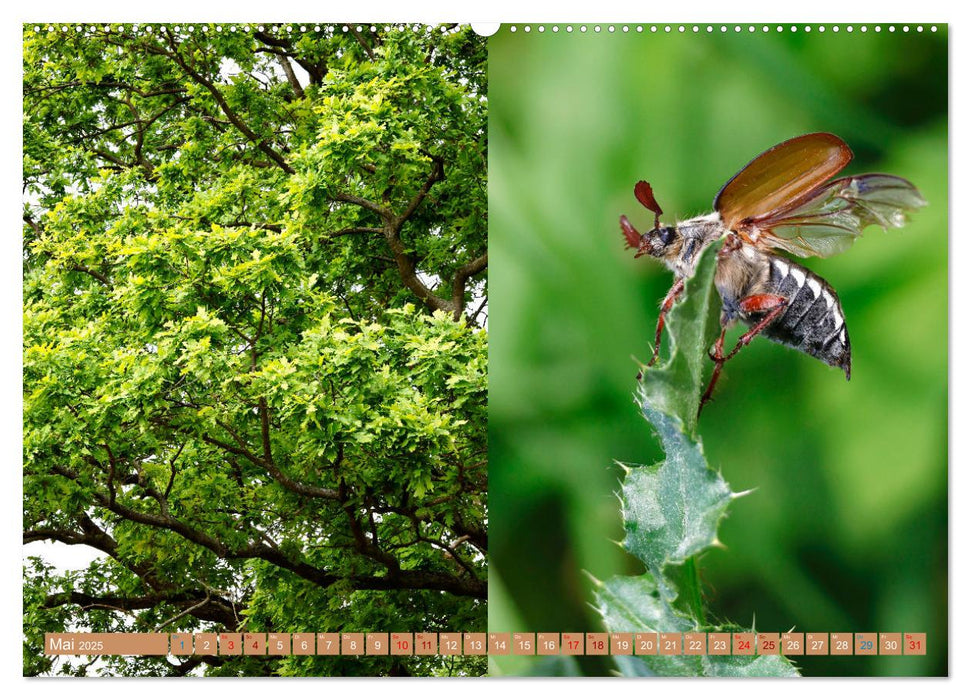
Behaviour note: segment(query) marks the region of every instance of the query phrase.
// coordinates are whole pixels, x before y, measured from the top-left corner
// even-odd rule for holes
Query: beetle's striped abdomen
[[[788,304],[784,313],[762,332],[770,339],[797,349],[821,360],[830,365],[842,368],[849,380],[851,354],[849,338],[842,309],[836,293],[827,282],[807,269],[784,258],[770,255],[770,271],[767,291],[788,298]]]

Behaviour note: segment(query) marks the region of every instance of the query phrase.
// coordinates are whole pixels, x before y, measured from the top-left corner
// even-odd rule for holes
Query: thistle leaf
[[[735,626],[709,627],[701,626],[687,616],[674,609],[659,590],[651,573],[636,577],[616,577],[604,583],[597,592],[597,602],[606,627],[611,631],[674,632],[701,631],[721,632],[744,631]],[[797,669],[784,657],[777,655],[753,656],[657,655],[653,656],[616,657],[616,663],[622,675],[627,676],[778,677],[799,676]]]
[[[717,331],[718,298],[712,283],[717,259],[714,246],[701,257],[695,276],[686,282],[684,297],[668,316],[670,358],[659,367],[645,368],[637,399],[641,412],[657,433],[665,454],[664,460],[652,465],[624,465],[627,474],[621,489],[622,511],[626,535],[622,546],[644,563],[648,572],[636,577],[615,577],[597,586],[596,605],[608,630],[618,632],[743,631],[737,626],[713,626],[707,623],[696,568],[696,557],[717,543],[717,529],[735,495],[721,476],[708,466],[697,430],[697,410],[709,367],[707,350]],[[652,655],[616,658],[617,667],[624,676],[799,676],[791,661],[781,656]]]
[[[694,437],[697,430],[698,407],[707,376],[711,369],[707,351],[717,335],[720,301],[713,283],[717,259],[717,245],[712,245],[702,255],[693,276],[685,281],[685,289],[680,300],[666,316],[667,332],[661,342],[669,344],[669,360],[652,368],[645,368],[640,386],[641,402],[663,413],[680,419],[685,432]]]
[[[644,562],[655,575],[660,575],[664,567],[671,564],[682,564],[688,558],[696,555],[717,542],[717,524],[726,514],[733,496],[725,480],[707,465],[700,441],[693,441],[683,432],[678,419],[651,408],[646,399],[641,400],[644,417],[656,428],[667,459],[654,465],[631,468],[622,488],[623,513],[626,533],[624,547]]]

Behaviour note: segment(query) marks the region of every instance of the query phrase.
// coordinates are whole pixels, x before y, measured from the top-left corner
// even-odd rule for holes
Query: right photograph
[[[582,676],[948,676],[948,25],[503,25],[489,40],[489,392],[489,633],[511,635],[512,653],[489,655],[489,675]]]

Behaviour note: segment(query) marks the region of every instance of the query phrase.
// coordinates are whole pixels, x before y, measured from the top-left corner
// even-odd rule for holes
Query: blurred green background
[[[842,298],[853,348],[853,378],[795,351],[759,339],[728,364],[714,400],[705,410],[699,427],[709,461],[737,491],[757,489],[734,504],[719,534],[726,547],[702,558],[701,573],[712,617],[768,631],[927,632],[926,657],[804,657],[797,660],[806,675],[935,675],[947,673],[948,278],[947,273],[947,31],[887,31],[783,31],[705,32],[616,32],[512,31],[506,24],[489,43],[490,437],[490,629],[494,631],[591,631],[599,629],[588,578],[640,573],[642,567],[612,542],[623,537],[617,497],[620,470],[612,462],[651,463],[661,456],[655,439],[632,402],[637,368],[631,356],[647,360],[659,303],[673,279],[660,263],[625,252],[617,218],[624,212],[643,231],[652,218],[632,197],[636,180],[649,179],[669,223],[708,211],[721,185],[759,152],[792,136],[828,130],[847,140],[857,156],[843,174],[882,171],[912,179],[929,203],[903,230],[870,229],[849,251],[828,260],[809,259],[807,265],[827,279]],[[586,657],[578,667],[534,666],[535,659],[491,657],[491,673],[611,672],[610,660]]]

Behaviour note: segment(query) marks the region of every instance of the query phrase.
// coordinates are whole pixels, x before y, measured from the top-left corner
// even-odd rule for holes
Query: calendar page
[[[23,23],[23,45],[23,676],[28,677],[552,677],[864,677],[948,675],[948,24],[501,23],[337,22]]]

